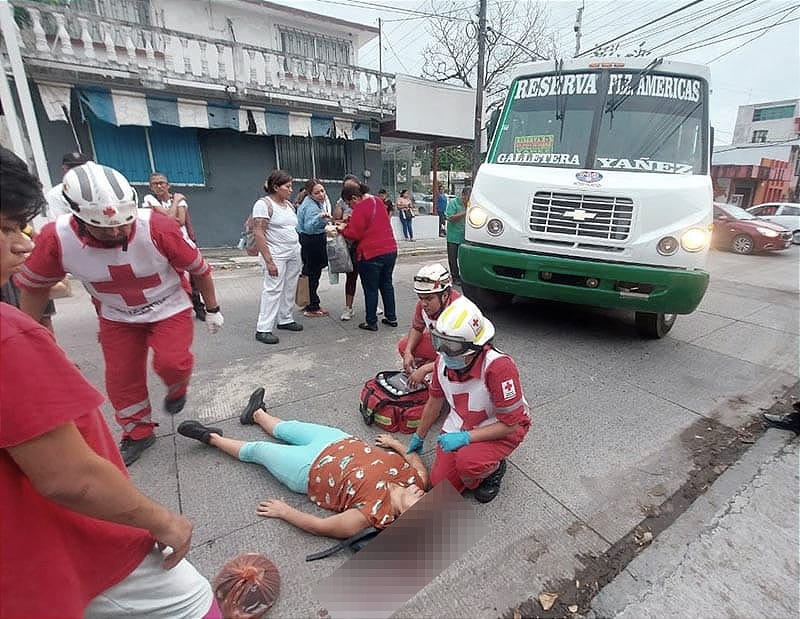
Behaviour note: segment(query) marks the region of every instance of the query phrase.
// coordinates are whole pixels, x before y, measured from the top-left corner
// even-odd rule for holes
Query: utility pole
[[[582,23],[582,15],[584,8],[584,0],[582,0],[581,5],[577,10],[576,21],[574,27],[575,35],[576,39],[575,56],[576,57],[579,55],[580,51],[581,27]]]
[[[378,27],[379,31],[378,42],[378,58],[379,62],[378,91],[379,110],[381,118],[383,117],[382,100],[383,85],[382,62],[382,19],[378,17]]]
[[[481,153],[481,143],[483,108],[483,95],[485,75],[486,33],[487,0],[479,0],[478,47],[478,55],[476,89],[475,108],[475,120],[472,171],[472,180],[473,183],[480,165]]]

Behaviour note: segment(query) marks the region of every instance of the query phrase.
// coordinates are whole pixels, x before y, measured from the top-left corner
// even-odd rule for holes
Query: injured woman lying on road
[[[294,492],[307,494],[310,500],[319,506],[340,513],[322,518],[298,510],[277,499],[263,500],[257,506],[259,516],[282,519],[299,528],[317,535],[345,539],[368,527],[385,528],[421,498],[428,486],[428,475],[422,460],[416,452],[405,454],[406,445],[385,433],[376,438],[377,448],[336,428],[307,422],[285,421],[268,413],[263,402],[264,388],[259,388],[251,394],[248,404],[240,416],[242,425],[258,424],[265,432],[287,444],[264,441],[247,442],[225,437],[219,429],[206,426],[195,420],[184,421],[178,427],[178,433],[212,446],[241,461],[261,464],[280,482]]]

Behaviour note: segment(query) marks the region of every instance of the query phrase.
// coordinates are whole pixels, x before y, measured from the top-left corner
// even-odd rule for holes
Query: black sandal
[[[378,331],[378,327],[377,324],[370,324],[365,322],[358,324],[358,328],[369,331],[374,331],[372,332]]]

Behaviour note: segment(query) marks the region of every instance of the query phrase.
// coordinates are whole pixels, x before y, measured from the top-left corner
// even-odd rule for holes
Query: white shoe
[[[341,320],[344,321],[348,321],[354,318],[354,309],[347,307],[341,316]]]
[[[384,311],[380,306],[378,306],[376,311],[376,315],[381,316],[379,315],[383,315]]]

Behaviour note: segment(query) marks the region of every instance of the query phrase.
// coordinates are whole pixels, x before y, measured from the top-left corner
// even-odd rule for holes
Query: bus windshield
[[[704,81],[698,78],[653,73],[645,74],[598,71],[552,74],[518,78],[512,85],[509,101],[493,142],[488,162],[502,164],[684,174],[704,174],[707,168],[705,135],[707,90]]]

